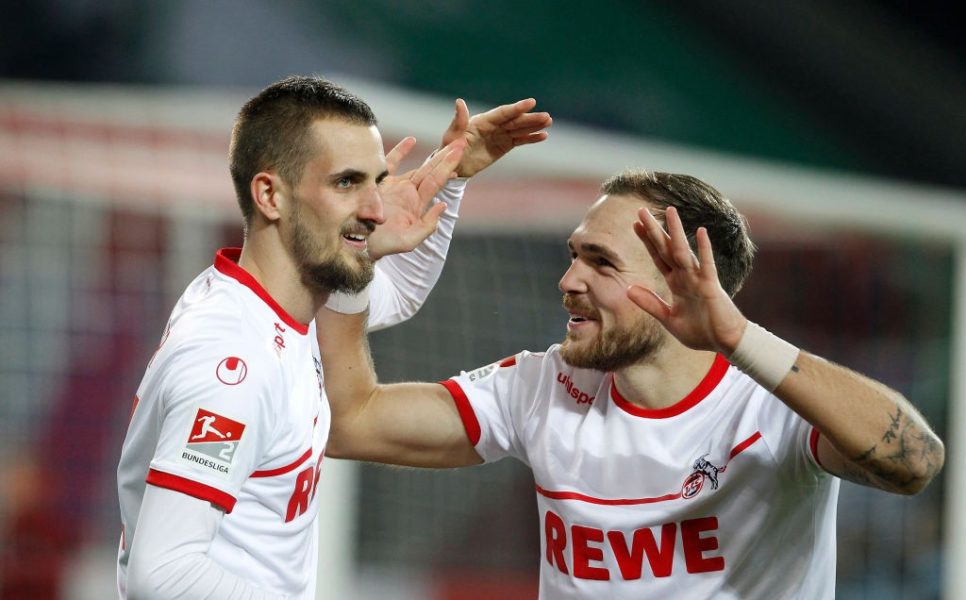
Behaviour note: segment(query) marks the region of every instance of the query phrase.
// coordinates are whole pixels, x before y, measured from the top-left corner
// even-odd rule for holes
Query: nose
[[[382,225],[385,221],[383,202],[377,187],[374,184],[370,189],[366,190],[361,198],[357,216],[359,220],[369,221],[377,225]]]
[[[582,276],[582,268],[580,260],[573,260],[568,268],[563,275],[558,284],[560,291],[564,293],[587,293],[587,288],[586,282]]]

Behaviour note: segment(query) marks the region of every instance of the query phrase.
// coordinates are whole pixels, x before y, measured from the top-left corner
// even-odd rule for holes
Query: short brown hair
[[[729,295],[734,296],[742,286],[751,269],[756,248],[749,236],[746,220],[728,199],[713,187],[694,177],[688,175],[638,170],[627,170],[608,179],[601,185],[601,193],[611,195],[634,195],[650,203],[662,211],[671,205],[677,209],[692,250],[697,252],[696,233],[699,227],[706,227],[712,246],[716,267],[721,285]]]
[[[291,76],[267,87],[245,104],[235,119],[229,151],[230,171],[241,211],[247,225],[254,214],[254,205],[250,193],[250,182],[258,172],[275,169],[286,184],[293,186],[300,181],[303,169],[315,150],[308,135],[312,124],[317,120],[327,118],[338,118],[351,123],[371,126],[376,124],[376,119],[370,107],[361,99],[339,86],[320,77]]]

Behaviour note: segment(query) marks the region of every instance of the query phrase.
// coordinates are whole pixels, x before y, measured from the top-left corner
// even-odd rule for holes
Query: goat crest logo
[[[718,474],[724,472],[726,467],[719,467],[713,464],[706,459],[707,453],[695,460],[692,466],[693,471],[686,479],[682,486],[682,490],[681,494],[683,498],[688,499],[695,497],[701,490],[706,479],[710,482],[712,490],[719,488]]]

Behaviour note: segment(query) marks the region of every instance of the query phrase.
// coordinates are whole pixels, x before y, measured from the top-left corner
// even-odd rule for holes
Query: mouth
[[[569,317],[567,326],[569,330],[586,326],[592,323],[599,321],[599,314],[591,307],[574,297],[569,295],[565,295],[563,301],[564,308],[567,310]]]
[[[598,320],[587,315],[570,312],[567,327],[568,331],[578,330],[597,322]]]
[[[368,233],[361,233],[353,232],[351,233],[343,233],[342,238],[347,245],[358,250],[365,250],[367,247]]]

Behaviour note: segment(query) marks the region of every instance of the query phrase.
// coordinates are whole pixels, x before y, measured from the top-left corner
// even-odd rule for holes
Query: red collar
[[[717,354],[709,371],[698,385],[685,397],[671,406],[658,409],[648,409],[640,407],[623,398],[617,389],[615,381],[611,380],[610,394],[615,404],[623,410],[635,416],[644,418],[659,419],[672,417],[681,414],[695,406],[709,394],[722,380],[730,365],[722,355]]]
[[[241,254],[241,248],[221,248],[216,253],[214,267],[221,273],[236,280],[251,290],[275,312],[281,320],[301,335],[308,335],[308,325],[299,322],[281,307],[252,275],[237,264]]]

